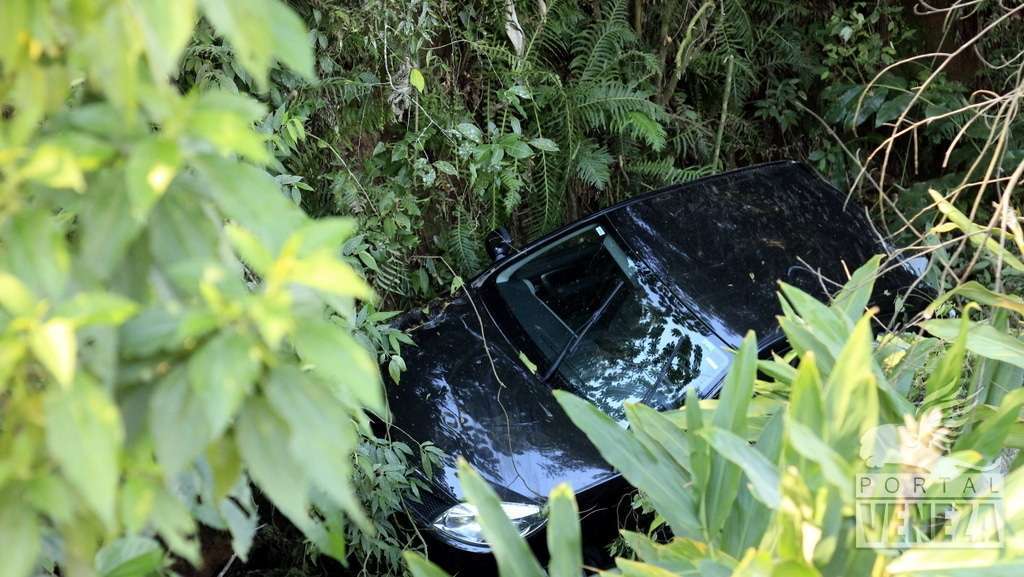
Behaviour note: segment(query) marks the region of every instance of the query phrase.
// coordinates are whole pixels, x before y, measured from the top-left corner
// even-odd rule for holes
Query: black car
[[[514,524],[535,544],[545,522],[541,509],[550,489],[562,481],[571,484],[583,512],[612,511],[629,488],[563,412],[550,391],[559,387],[587,399],[615,418],[623,419],[623,402],[642,402],[659,409],[679,408],[688,387],[696,387],[701,398],[716,396],[731,362],[731,353],[747,330],[756,330],[764,354],[785,344],[774,317],[780,312],[776,294],[779,279],[825,298],[830,278],[840,282],[872,256],[887,250],[863,213],[846,204],[843,195],[806,166],[795,162],[779,162],[733,171],[637,197],[584,218],[516,251],[502,235],[491,237],[488,247],[496,261],[450,300],[433,303],[428,310],[403,321],[419,347],[407,350],[407,370],[400,385],[390,385],[388,397],[395,430],[415,441],[432,441],[451,457],[431,481],[433,492],[410,506],[424,528],[444,547],[475,554],[488,552],[471,508],[462,504],[454,457],[463,455],[495,489]],[[874,304],[891,313],[895,294],[917,277],[902,267],[878,280]],[[453,556],[433,550],[430,557],[450,566]]]

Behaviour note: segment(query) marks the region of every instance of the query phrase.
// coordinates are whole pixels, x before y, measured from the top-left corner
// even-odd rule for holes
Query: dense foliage
[[[380,365],[400,387],[408,336],[387,325],[397,309],[419,306],[486,266],[482,235],[502,225],[524,242],[601,206],[660,186],[767,159],[806,159],[872,213],[882,233],[904,247],[896,257],[928,256],[926,278],[942,295],[910,325],[874,338],[858,285],[829,307],[784,288],[782,325],[795,351],[790,358],[758,364],[742,353],[727,398],[664,417],[633,406],[631,432],[621,432],[577,399],[560,399],[575,421],[638,488],[637,509],[659,513],[647,536],[631,533],[615,546],[623,574],[657,574],[633,558],[677,572],[835,574],[914,570],[914,554],[895,559],[849,549],[848,501],[836,478],[859,467],[849,428],[923,420],[936,407],[956,435],[950,451],[975,451],[978,462],[1004,457],[1013,488],[1020,484],[1019,462],[1006,458],[1005,448],[1020,446],[1021,329],[1024,246],[1022,227],[1024,7],[997,1],[847,2],[616,0],[3,0],[0,4],[0,399],[0,576],[23,577],[34,571],[129,576],[231,563],[200,551],[199,525],[225,531],[233,556],[246,561],[260,525],[300,535],[285,546],[334,558],[365,574],[402,573],[401,552],[422,543],[400,513],[424,487],[408,468],[432,466],[437,451],[374,438],[363,410],[382,408]],[[580,574],[572,494],[559,489],[549,503],[554,574]],[[488,531],[510,576],[540,571],[495,518]],[[488,489],[466,470],[467,494],[487,511]],[[844,415],[850,395],[870,399],[854,423]],[[262,494],[290,523],[269,521]],[[434,571],[413,556],[415,573]],[[1011,547],[1000,562],[1019,564]],[[615,456],[612,445],[636,450]]]

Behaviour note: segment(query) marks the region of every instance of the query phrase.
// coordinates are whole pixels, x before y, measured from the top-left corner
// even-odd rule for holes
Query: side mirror
[[[514,250],[510,233],[503,225],[487,234],[485,238],[485,244],[486,250],[492,261],[497,262],[509,256]]]

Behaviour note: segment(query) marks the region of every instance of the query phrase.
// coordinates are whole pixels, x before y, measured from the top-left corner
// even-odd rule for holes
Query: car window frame
[[[526,364],[521,357],[525,356],[534,367],[531,371],[538,379],[552,364],[510,308],[497,287],[497,279],[507,269],[549,247],[588,228],[600,226],[630,259],[642,266],[661,283],[671,284],[669,280],[662,278],[650,264],[643,260],[616,228],[608,216],[612,211],[605,210],[590,216],[551,233],[501,261],[483,274],[475,285],[485,309],[505,341],[520,355],[519,362]],[[694,311],[673,294],[673,305],[690,312],[707,330],[707,337],[712,343],[726,350],[728,346],[707,324],[698,311]],[[697,393],[700,398],[709,398],[718,394],[731,365],[731,360],[719,378],[706,381]],[[556,370],[549,383],[553,388],[570,389],[572,384]],[[672,410],[679,407],[665,407]]]

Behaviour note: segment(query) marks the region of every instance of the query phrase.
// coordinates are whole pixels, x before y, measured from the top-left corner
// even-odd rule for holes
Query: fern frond
[[[589,140],[584,140],[580,145],[574,157],[575,171],[578,178],[585,183],[599,190],[604,190],[610,179],[613,157],[603,145],[599,145]]]

